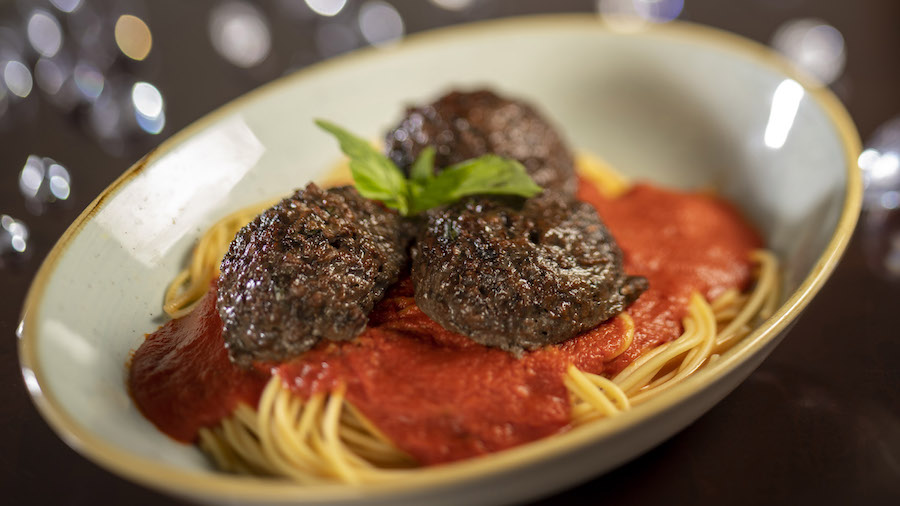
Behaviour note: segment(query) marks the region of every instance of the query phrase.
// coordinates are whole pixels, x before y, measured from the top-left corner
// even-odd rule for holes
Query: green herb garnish
[[[434,175],[434,148],[425,147],[411,167],[409,179],[405,178],[403,172],[389,159],[364,140],[325,120],[316,120],[317,125],[336,137],[342,150],[350,159],[349,167],[358,192],[366,198],[382,201],[386,206],[397,210],[404,216],[413,215],[428,209],[453,202],[467,195],[482,194],[498,194],[531,197],[543,190],[535,184],[522,165],[517,161],[490,154],[464,161],[446,168]]]

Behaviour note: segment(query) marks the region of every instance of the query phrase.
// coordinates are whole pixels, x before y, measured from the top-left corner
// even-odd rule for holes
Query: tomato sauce
[[[257,370],[245,371],[232,365],[221,337],[222,324],[215,306],[215,282],[211,289],[194,310],[184,317],[169,321],[145,340],[132,357],[129,378],[130,392],[137,406],[159,429],[175,439],[185,442],[193,442],[200,427],[211,426],[230,414],[241,401],[255,406],[269,376]]]
[[[676,338],[683,332],[681,321],[687,312],[689,297],[696,290],[710,302],[730,288],[745,291],[752,279],[752,264],[749,259],[750,252],[763,246],[760,236],[740,215],[731,204],[709,193],[673,191],[639,183],[622,196],[612,199],[603,198],[595,186],[582,179],[577,195],[579,199],[594,205],[623,251],[625,258],[624,266],[627,273],[647,277],[650,287],[627,311],[633,318],[636,330],[633,343],[625,352],[610,363],[605,363],[589,351],[597,345],[595,334],[605,332],[605,324],[562,345],[574,364],[584,371],[611,375],[623,369],[646,350]]]
[[[675,192],[640,183],[617,199],[605,199],[591,184],[582,180],[577,197],[595,206],[624,251],[626,272],[647,277],[651,287],[627,310],[637,326],[632,345],[619,355],[625,336],[625,325],[616,317],[566,342],[517,357],[497,349],[487,348],[441,327],[415,306],[410,279],[401,280],[374,309],[365,332],[351,342],[324,342],[291,362],[246,372],[230,364],[221,336],[221,325],[215,307],[214,287],[193,314],[168,323],[149,337],[133,357],[130,381],[132,394],[141,411],[162,430],[180,441],[192,441],[200,427],[213,425],[242,401],[254,406],[269,374],[278,374],[292,391],[305,398],[315,392],[330,391],[340,382],[347,385],[347,399],[401,449],[423,464],[438,464],[502,450],[567,430],[570,426],[570,400],[562,378],[569,363],[591,373],[613,375],[646,350],[680,336],[690,294],[695,290],[711,300],[729,288],[745,289],[752,278],[748,253],[762,245],[758,236],[728,203],[707,194]]]

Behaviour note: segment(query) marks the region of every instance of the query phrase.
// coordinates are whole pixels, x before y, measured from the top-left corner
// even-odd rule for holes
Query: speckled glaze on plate
[[[36,405],[60,437],[83,455],[127,479],[193,500],[223,503],[311,504],[481,504],[511,502],[544,494],[597,475],[642,453],[692,422],[745,379],[774,347],[833,270],[852,233],[860,207],[859,138],[847,114],[832,94],[800,75],[760,45],[720,31],[678,22],[635,33],[612,32],[593,15],[565,15],[490,21],[413,36],[395,47],[364,50],[318,65],[258,89],[196,122],[130,168],[85,210],[50,253],[31,287],[18,331],[22,372]],[[341,485],[300,486],[289,482],[217,473],[197,450],[166,438],[136,411],[125,388],[126,362],[143,337],[165,320],[161,307],[163,291],[201,232],[225,213],[323,178],[338,154],[333,142],[314,127],[311,119],[322,116],[375,139],[401,116],[404,105],[431,99],[452,88],[486,86],[532,101],[558,124],[572,146],[598,154],[630,177],[682,188],[712,185],[737,204],[759,228],[784,265],[783,302],[777,312],[719,360],[666,393],[618,417],[489,457],[423,470],[397,483],[356,487]]]

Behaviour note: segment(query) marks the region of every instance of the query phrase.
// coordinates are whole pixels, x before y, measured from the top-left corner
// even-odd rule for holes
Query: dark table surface
[[[119,56],[103,62],[108,95],[136,81],[153,82],[165,98],[166,125],[158,135],[146,134],[130,123],[111,133],[92,126],[93,106],[83,100],[75,105],[45,92],[38,79],[24,100],[7,94],[0,104],[0,212],[22,220],[30,229],[26,256],[4,259],[0,271],[0,385],[0,502],[7,504],[179,504],[174,500],[121,479],[77,455],[51,431],[32,405],[19,372],[15,331],[25,293],[43,258],[76,215],[119,174],[153,146],[207,112],[253,88],[340,50],[322,42],[324,24],[343,24],[352,35],[345,47],[365,44],[353,25],[361,2],[351,1],[337,17],[327,19],[309,12],[301,0],[264,1],[257,4],[272,37],[268,58],[250,69],[239,68],[220,56],[209,41],[208,21],[211,10],[225,2],[97,0],[70,15],[43,1],[0,2],[0,36],[0,61],[7,49],[19,47],[24,64],[32,69],[38,55],[23,44],[28,19],[36,6],[58,18],[64,31],[63,50],[73,60],[84,54],[93,58],[111,44],[112,23],[123,13],[139,15],[153,32],[153,48],[145,61],[135,62]],[[702,504],[900,504],[900,280],[883,265],[891,231],[899,231],[896,212],[864,212],[856,233],[839,267],[784,341],[742,386],[686,430],[638,459],[585,484],[539,501],[543,504],[654,504],[666,502]],[[685,0],[680,19],[716,26],[768,44],[781,24],[800,18],[820,18],[843,34],[847,66],[831,86],[846,105],[865,141],[879,126],[900,113],[900,3],[895,0],[755,0],[751,1]],[[406,33],[477,19],[552,11],[597,11],[597,1],[516,1],[482,0],[462,11],[450,11],[423,0],[389,0],[403,17]],[[26,202],[18,187],[19,172],[30,154],[51,157],[70,170],[72,192],[67,200],[41,205]],[[84,22],[101,30],[99,42],[85,39]],[[900,235],[894,235],[895,249],[900,245]],[[56,0],[56,5],[79,3]]]

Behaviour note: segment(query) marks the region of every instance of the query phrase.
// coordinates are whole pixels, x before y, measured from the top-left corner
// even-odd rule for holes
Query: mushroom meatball
[[[575,192],[577,184],[572,156],[559,134],[530,106],[523,102],[502,98],[488,90],[470,92],[451,92],[430,105],[408,109],[406,116],[396,128],[388,133],[386,138],[388,155],[392,161],[407,172],[424,147],[431,145],[436,149],[435,166],[437,171],[448,166],[489,153],[518,160],[537,184],[545,188],[558,189],[571,194]]]
[[[408,235],[399,216],[376,203],[362,197],[351,186],[325,190],[311,184],[264,212],[237,233],[222,263],[218,287],[217,309],[223,323],[223,336],[232,361],[246,368],[255,361],[285,361],[309,349],[322,339],[336,341],[351,340],[365,329],[368,314],[390,285],[397,281],[400,271],[407,263]]]
[[[559,192],[546,191],[531,199],[473,197],[427,213],[413,250],[412,276],[417,304],[430,317],[449,330],[463,334],[480,343],[516,353],[563,341],[591,328],[622,311],[648,287],[644,277],[627,276],[623,270],[622,253],[593,207]]]

